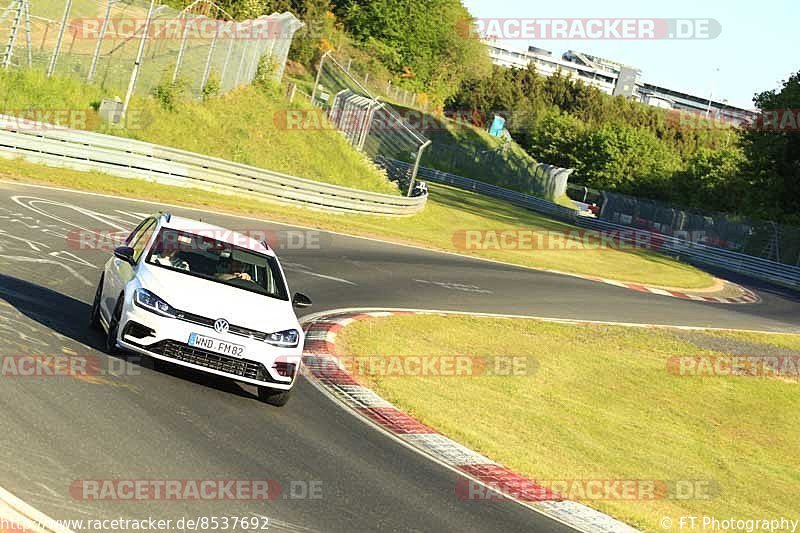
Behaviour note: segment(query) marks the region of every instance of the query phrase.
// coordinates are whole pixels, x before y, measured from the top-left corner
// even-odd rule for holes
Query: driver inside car
[[[169,247],[165,250],[160,250],[154,253],[151,260],[154,263],[179,269],[189,271],[190,267],[189,263],[181,257],[181,251],[173,247]]]
[[[246,265],[240,261],[232,258],[229,263],[229,272],[223,273],[219,273],[215,276],[221,280],[241,279],[249,281],[252,281],[252,277],[244,270],[247,270]]]

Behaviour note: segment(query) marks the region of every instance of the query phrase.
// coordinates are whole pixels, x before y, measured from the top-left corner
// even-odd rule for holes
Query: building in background
[[[660,108],[691,112],[738,124],[756,119],[756,111],[731,106],[725,101],[716,101],[709,97],[701,97],[645,82],[640,79],[641,73],[639,69],[611,60],[572,50],[567,51],[560,57],[554,55],[550,51],[530,45],[525,53],[504,48],[491,41],[486,41],[493,64],[511,68],[526,68],[532,64],[538,73],[548,77],[558,71],[597,88],[607,94],[616,96],[620,95]]]

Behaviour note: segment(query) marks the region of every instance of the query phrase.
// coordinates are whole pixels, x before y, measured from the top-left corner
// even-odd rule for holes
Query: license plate
[[[190,346],[230,356],[239,358],[243,357],[244,351],[244,346],[232,343],[218,339],[201,335],[191,332],[188,343]]]

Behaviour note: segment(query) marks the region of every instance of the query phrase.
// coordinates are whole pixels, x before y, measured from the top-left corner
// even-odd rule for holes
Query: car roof
[[[199,235],[207,237],[252,251],[266,255],[275,256],[274,251],[263,243],[254,239],[249,235],[225,228],[204,222],[187,218],[170,215],[168,219],[165,217],[161,217],[162,227]],[[252,233],[260,237],[262,236],[266,238],[270,232],[265,229],[253,229]]]

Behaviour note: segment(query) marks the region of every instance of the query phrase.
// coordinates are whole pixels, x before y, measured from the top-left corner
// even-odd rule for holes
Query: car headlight
[[[151,292],[142,288],[138,288],[134,294],[134,303],[147,310],[164,316],[175,317],[176,313],[175,309],[173,308],[163,300]]]
[[[269,334],[265,338],[266,342],[272,345],[287,348],[293,348],[297,346],[299,341],[299,332],[295,329],[291,329]]]

